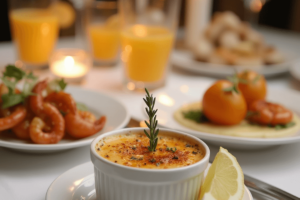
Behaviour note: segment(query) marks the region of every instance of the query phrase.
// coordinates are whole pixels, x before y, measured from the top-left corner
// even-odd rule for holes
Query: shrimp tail
[[[104,126],[106,122],[106,116],[103,116],[101,117],[97,120],[94,122],[95,128],[97,131],[97,132],[103,129]]]
[[[81,118],[79,114],[74,115],[69,113],[70,114],[65,115],[65,122],[66,132],[71,136],[75,138],[82,138],[87,137],[93,135],[102,130],[106,122],[106,117],[104,116],[97,120],[93,123],[82,118]]]
[[[0,131],[6,130],[11,128],[15,126],[25,119],[27,112],[26,108],[22,105],[18,105],[13,112],[9,115],[2,118],[0,118]]]

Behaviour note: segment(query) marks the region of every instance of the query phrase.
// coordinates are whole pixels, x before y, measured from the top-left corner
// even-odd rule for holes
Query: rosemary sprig
[[[148,108],[145,108],[146,111],[149,118],[149,124],[145,119],[145,122],[147,126],[149,129],[149,134],[145,129],[144,131],[145,135],[149,138],[149,145],[148,149],[150,152],[154,152],[156,149],[158,138],[157,136],[159,132],[159,129],[156,128],[158,123],[156,119],[157,108],[155,111],[154,108],[156,98],[153,98],[153,96],[151,93],[151,97],[147,89],[145,87],[146,94],[146,98],[143,98],[143,99],[146,104]]]

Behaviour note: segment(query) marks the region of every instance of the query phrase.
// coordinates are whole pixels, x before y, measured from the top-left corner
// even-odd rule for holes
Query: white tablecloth
[[[17,152],[4,148],[0,148],[0,199],[19,200],[44,200],[47,189],[54,179],[67,170],[82,163],[90,161],[89,147],[83,147],[66,151],[50,154],[28,154]],[[230,152],[236,156],[245,174],[269,183],[294,195],[300,197],[299,183],[300,177],[300,143],[296,143],[291,145],[279,146],[263,150],[249,151],[245,151],[231,150]],[[141,109],[135,105],[141,101],[143,94],[130,94],[122,90],[122,70],[119,66],[109,68],[95,68],[89,73],[86,81],[82,86],[89,89],[104,92],[116,97],[125,104],[133,117],[139,119],[143,119]],[[300,52],[300,40],[297,35],[280,33],[271,33],[266,30],[267,38],[270,42],[278,43],[293,50]],[[204,80],[199,76],[189,75],[175,69],[168,78],[167,87],[173,84],[189,83],[187,81]],[[291,87],[295,89],[300,89],[299,82],[292,80],[289,75],[286,75],[268,80],[269,87],[284,88]],[[0,65],[14,62],[14,56],[12,46],[9,42],[0,45]],[[76,47],[76,43],[68,41],[63,41],[59,43],[59,47]],[[212,158],[217,152],[219,147],[210,146]],[[211,82],[215,79],[204,79]]]

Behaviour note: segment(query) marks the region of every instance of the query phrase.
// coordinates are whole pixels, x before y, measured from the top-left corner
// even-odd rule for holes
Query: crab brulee
[[[201,160],[205,155],[205,149],[196,141],[184,137],[176,136],[161,132],[158,137],[158,141],[155,152],[150,152],[148,148],[149,144],[149,139],[143,132],[139,133],[129,133],[126,134],[109,136],[102,139],[96,144],[95,149],[100,156],[112,162],[131,167],[153,169],[167,169],[187,166],[195,163]]]

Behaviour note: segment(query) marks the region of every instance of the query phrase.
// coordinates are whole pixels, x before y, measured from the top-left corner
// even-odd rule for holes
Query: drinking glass
[[[118,59],[119,52],[120,46],[120,22],[118,12],[118,6],[117,1],[108,1],[88,0],[85,5],[84,14],[84,22],[85,32],[88,43],[88,48],[93,58],[95,65],[112,65],[117,63]]]
[[[122,53],[121,56],[125,74],[124,85],[127,90],[134,91],[144,90],[144,88],[151,90],[162,86],[165,84],[166,76],[168,69],[168,61],[172,49],[177,27],[178,15],[180,0],[120,0],[121,38]]]
[[[13,41],[14,41],[18,58],[27,68],[39,68],[47,65],[49,57],[53,50],[57,40],[59,29],[59,19],[55,14],[52,8],[54,0],[10,0],[9,2],[10,6],[9,17]]]

